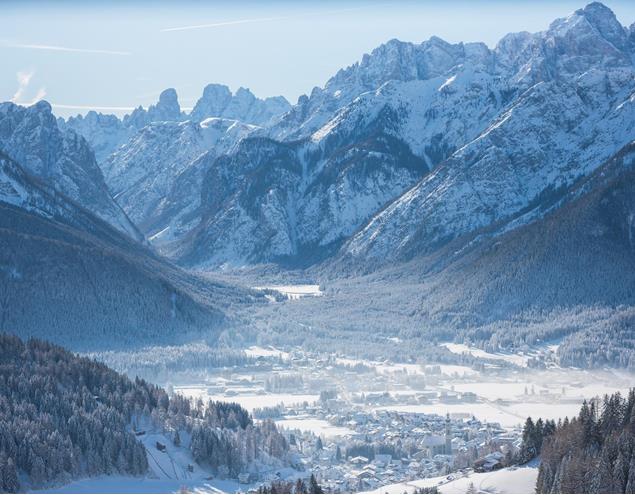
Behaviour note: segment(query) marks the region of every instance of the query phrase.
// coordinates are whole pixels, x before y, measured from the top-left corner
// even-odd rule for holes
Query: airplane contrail
[[[84,53],[99,54],[114,55],[127,56],[131,55],[131,52],[123,51],[106,50],[98,49],[79,48],[51,45],[33,44],[11,43],[5,43],[3,46],[10,48],[30,49],[37,50],[57,51],[64,52]]]
[[[306,17],[311,17],[321,15],[329,15],[353,11],[362,10],[368,8],[369,6],[357,7],[321,12],[312,12],[308,13],[274,17],[254,18],[222,21],[211,23],[173,27],[161,29],[161,32],[168,32],[192,30],[227,26],[251,23],[257,23]]]

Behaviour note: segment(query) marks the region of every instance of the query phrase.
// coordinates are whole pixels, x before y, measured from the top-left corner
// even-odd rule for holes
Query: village
[[[490,401],[464,386],[475,381],[476,374],[465,366],[379,363],[362,362],[338,357],[326,357],[298,351],[288,352],[251,348],[255,361],[248,367],[227,369],[197,386],[174,386],[178,392],[210,400],[235,401],[250,411],[256,421],[273,420],[288,440],[294,473],[276,471],[241,473],[239,480],[247,487],[304,474],[312,474],[328,492],[355,492],[372,490],[385,485],[438,476],[456,476],[460,470],[491,471],[510,465],[521,444],[523,417],[509,416],[505,426],[496,420],[505,401]],[[517,392],[527,400],[543,401],[555,397],[556,392],[519,385]],[[512,373],[504,365],[496,373],[506,376]],[[492,420],[478,413],[491,412]]]
[[[521,444],[521,429],[506,430],[497,423],[484,423],[473,417],[442,416],[437,414],[403,413],[384,410],[365,412],[358,406],[348,410],[347,405],[335,399],[322,397],[317,403],[276,409],[285,418],[297,416],[314,418],[325,421],[334,426],[347,428],[352,432],[346,435],[322,436],[310,431],[285,430],[298,469],[314,474],[322,486],[329,492],[351,492],[372,490],[384,485],[454,473],[459,470],[471,468],[477,471],[490,471],[510,465]]]

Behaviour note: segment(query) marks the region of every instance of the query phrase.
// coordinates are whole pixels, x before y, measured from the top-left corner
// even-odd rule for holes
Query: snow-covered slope
[[[151,122],[160,121],[179,121],[183,118],[175,89],[169,88],[162,92],[157,103],[146,110],[140,106],[130,114],[121,119],[111,114],[103,114],[92,111],[83,116],[70,117],[66,120],[59,118],[58,122],[61,128],[70,128],[86,139],[93,149],[99,165],[112,153],[135,134],[139,130]]]
[[[326,143],[301,142],[282,143],[265,138],[249,138],[242,141],[234,153],[217,158],[208,169],[203,182],[202,221],[191,233],[173,247],[171,254],[187,265],[210,266],[228,263],[232,265],[270,261],[305,263],[321,259],[335,248],[375,211],[412,184],[428,169],[423,161],[414,156],[403,142],[372,128],[357,130],[357,140],[340,145],[338,138]]]
[[[150,341],[176,341],[215,329],[227,320],[225,309],[234,304],[254,300],[254,296],[238,288],[199,279],[177,268],[156,256],[146,247],[120,232],[44,181],[32,175],[6,155],[0,154],[0,329],[25,337],[34,336],[66,345],[73,349],[99,349],[103,346],[135,346]]]
[[[469,471],[464,474],[456,473],[446,476],[424,479],[384,486],[370,493],[384,494],[389,493],[401,494],[406,493],[416,493],[417,489],[437,487],[438,492],[442,494],[487,493],[517,493],[534,493],[538,474],[537,462],[533,462],[528,465],[517,467],[511,467],[492,472],[480,473]]]
[[[58,119],[61,128],[72,129],[84,136],[93,147],[110,189],[117,201],[140,229],[160,248],[165,244],[182,238],[200,223],[201,184],[204,175],[216,156],[229,152],[243,138],[257,131],[259,127],[286,112],[291,107],[283,97],[257,99],[248,89],[240,88],[233,94],[226,85],[209,84],[190,115],[181,112],[175,89],[168,89],[162,92],[157,103],[146,110],[140,107],[122,119],[93,112],[66,120]]]
[[[455,238],[507,219],[539,204],[552,191],[572,184],[575,180],[588,174],[635,137],[635,110],[632,96],[635,91],[635,73],[628,31],[619,24],[610,10],[595,2],[564,19],[555,21],[547,32],[521,37],[521,51],[509,50],[510,44],[517,49],[518,36],[505,38],[493,53],[495,59],[504,60],[496,72],[512,69],[507,75],[508,83],[516,94],[474,139],[468,140],[418,184],[373,218],[344,248],[345,254],[357,259],[387,262],[431,252]]]
[[[296,139],[309,136],[331,120],[334,114],[343,109],[363,93],[375,91],[387,82],[426,81],[446,76],[445,80],[450,77],[449,71],[465,64],[489,64],[489,55],[486,45],[479,43],[468,43],[450,44],[437,37],[432,38],[420,44],[407,43],[394,39],[365,55],[360,62],[340,71],[325,84],[324,88],[315,87],[310,96],[302,96],[292,110],[283,116],[271,129],[271,136],[278,139]]]
[[[119,124],[110,123],[109,136],[121,137],[117,125],[142,129],[124,137],[129,141],[102,162],[108,183],[125,210],[164,252],[190,266],[238,265],[273,261],[308,266],[339,251],[339,260],[359,266],[375,266],[434,253],[449,242],[518,217],[514,227],[537,218],[526,213],[596,169],[635,137],[635,30],[622,27],[611,10],[596,1],[562,19],[555,20],[545,32],[508,34],[492,49],[481,43],[448,43],[435,37],[419,44],[391,40],[335,76],[290,107],[284,99],[259,99],[242,87],[234,94],[223,85],[208,85],[189,117],[180,113],[174,91],[167,91],[148,112],[139,110]],[[209,136],[209,117],[214,117],[214,138]],[[244,123],[228,127],[229,118]]]
[[[291,106],[284,97],[257,98],[248,89],[239,88],[234,95],[226,85],[210,84],[204,90],[203,94],[190,114],[181,111],[176,90],[170,87],[160,94],[158,102],[146,109],[140,106],[121,119],[114,115],[108,115],[90,111],[84,116],[80,115],[66,119],[58,119],[60,126],[72,129],[85,138],[94,149],[97,160],[100,165],[106,161],[110,155],[136,135],[138,131],[150,124],[160,122],[179,122],[186,120],[201,122],[210,118],[220,118],[237,121],[250,125],[261,126],[288,111]]]
[[[200,203],[202,178],[208,162],[218,154],[228,151],[238,142],[253,131],[256,127],[233,120],[218,118],[208,118],[200,123],[189,120],[181,122],[155,122],[144,127],[102,163],[106,180],[117,201],[136,224],[156,245],[182,235],[199,222],[200,218],[198,211]]]
[[[133,239],[141,241],[143,237],[110,195],[102,174],[95,160],[94,154],[84,139],[71,130],[60,130],[47,102],[42,101],[30,107],[23,107],[10,103],[0,103],[0,151],[18,162],[28,173],[79,204]]]
[[[607,7],[595,2],[563,19],[556,20],[546,32],[509,34],[492,50],[480,43],[450,44],[435,37],[419,45],[392,40],[313,91],[271,126],[255,132],[263,138],[246,140],[226,157],[220,157],[210,168],[207,182],[214,186],[203,191],[203,222],[171,252],[185,263],[198,265],[237,264],[287,260],[307,264],[331,254],[336,247],[352,235],[339,254],[361,265],[408,259],[422,253],[430,253],[455,238],[519,214],[556,189],[566,187],[592,171],[632,139],[635,131],[633,45],[629,33]],[[408,160],[418,166],[403,167]]]

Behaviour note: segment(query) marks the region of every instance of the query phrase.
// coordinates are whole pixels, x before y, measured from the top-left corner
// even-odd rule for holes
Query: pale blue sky
[[[0,5],[0,101],[13,100],[27,104],[42,96],[52,103],[57,114],[66,115],[86,112],[89,108],[121,114],[131,107],[153,103],[162,89],[176,87],[182,107],[191,107],[209,82],[225,83],[234,90],[244,85],[261,97],[282,94],[293,102],[317,85],[321,85],[339,69],[359,60],[363,54],[391,38],[419,42],[436,35],[449,41],[483,41],[492,46],[507,32],[544,30],[551,21],[585,5],[586,1],[556,0],[530,1],[479,0],[373,0],[293,2],[213,2],[193,1],[177,2],[123,1],[29,1],[11,2],[4,0]],[[612,8],[622,23],[628,25],[635,21],[635,2],[631,0],[606,0],[605,4]]]

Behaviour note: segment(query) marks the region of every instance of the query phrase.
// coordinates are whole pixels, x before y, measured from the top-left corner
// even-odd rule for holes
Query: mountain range
[[[126,212],[163,253],[191,268],[276,262],[309,265],[333,255],[348,257],[360,264],[409,259],[435,250],[455,238],[497,223],[515,221],[551,190],[570,187],[627,144],[633,137],[634,46],[632,29],[624,28],[608,8],[594,2],[563,19],[555,20],[545,32],[508,34],[492,50],[482,43],[449,43],[435,37],[418,45],[391,39],[290,107],[279,100],[258,100],[241,89],[234,95],[225,87],[210,84],[189,116],[179,113],[175,92],[168,89],[148,112],[138,110],[120,123],[128,126],[158,113],[173,124],[155,123],[143,128],[101,162],[109,186]],[[76,118],[67,123],[93,143],[100,135],[78,127]],[[215,137],[206,137],[205,118],[214,117]],[[187,184],[186,192],[167,192]],[[166,203],[173,207],[172,213],[165,215]]]
[[[122,257],[129,251],[159,268],[157,273],[187,285],[194,309],[203,304],[203,313],[217,315],[213,294],[245,302],[256,296],[247,290],[229,286],[205,292],[204,283],[190,271],[270,266],[303,270],[312,277],[336,278],[380,273],[417,279],[419,285],[417,318],[461,328],[486,325],[529,311],[549,312],[559,308],[621,307],[635,304],[633,260],[633,143],[635,139],[635,25],[623,27],[610,9],[596,1],[551,24],[544,32],[508,34],[491,48],[483,43],[449,43],[435,37],[419,44],[390,40],[291,105],[282,97],[259,99],[244,87],[234,93],[224,85],[209,84],[190,113],[181,110],[175,89],[166,89],[147,110],[140,107],[123,118],[95,113],[56,121],[45,101],[28,108],[7,103],[0,105],[0,148],[3,152],[3,207],[34,222],[50,222],[116,248]],[[172,289],[151,296],[164,309]],[[495,328],[485,333],[502,337]]]

